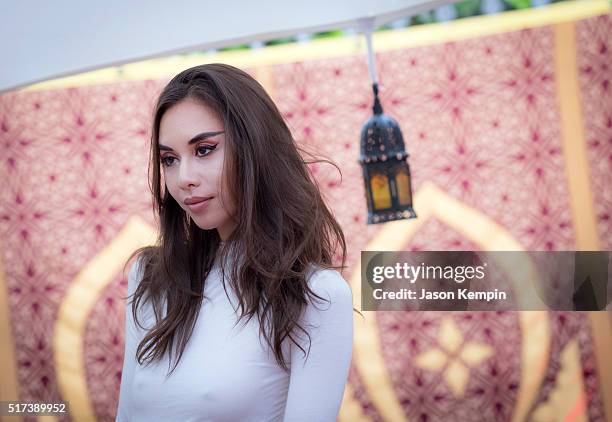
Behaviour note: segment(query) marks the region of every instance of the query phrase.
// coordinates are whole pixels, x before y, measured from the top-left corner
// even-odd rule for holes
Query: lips
[[[207,207],[210,202],[211,197],[204,198],[202,197],[190,197],[192,198],[187,198],[184,202],[188,208],[192,213],[197,213],[203,211]]]
[[[184,204],[187,205],[191,205],[199,203],[212,198],[213,197],[201,197],[196,196],[192,197],[189,197],[184,200]]]

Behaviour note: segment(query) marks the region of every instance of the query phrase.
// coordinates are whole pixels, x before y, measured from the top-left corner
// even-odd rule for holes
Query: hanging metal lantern
[[[368,209],[368,215],[367,224],[373,224],[400,219],[417,218],[412,206],[411,174],[407,160],[409,155],[405,150],[402,133],[398,124],[395,119],[383,113],[378,94],[378,84],[373,83],[374,97],[373,115],[364,125],[361,132],[360,164],[362,165]]]
[[[367,224],[373,224],[402,219],[416,218],[417,216],[413,208],[410,170],[407,159],[409,155],[406,151],[401,130],[396,120],[384,113],[378,95],[378,86],[375,68],[371,36],[372,26],[365,28],[368,51],[369,67],[373,83],[374,100],[373,115],[364,125],[361,132],[360,162],[363,172],[368,213]]]

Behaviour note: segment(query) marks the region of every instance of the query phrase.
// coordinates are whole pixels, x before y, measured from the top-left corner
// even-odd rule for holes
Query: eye
[[[164,167],[168,167],[172,165],[172,161],[168,162],[168,160],[174,160],[174,157],[170,156],[165,156],[160,159],[161,162]]]
[[[201,145],[196,148],[196,152],[202,153],[198,156],[206,156],[216,148],[216,145]]]
[[[207,155],[211,152],[216,149],[216,145],[201,145],[196,148],[196,155],[199,157],[203,157]],[[169,167],[173,165],[175,157],[167,155],[169,156],[160,157],[160,161],[164,167]]]

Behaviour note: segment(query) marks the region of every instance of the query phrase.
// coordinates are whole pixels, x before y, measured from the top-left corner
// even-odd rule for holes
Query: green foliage
[[[411,19],[410,26],[415,25],[431,23],[435,22],[435,16],[432,11],[428,11],[412,17]]]
[[[457,17],[460,18],[478,15],[480,14],[480,0],[465,0],[454,4],[457,11]]]
[[[242,50],[246,50],[250,49],[250,46],[247,44],[240,44],[242,45],[238,45],[221,48],[219,51],[231,51]]]
[[[288,37],[284,38],[281,38],[265,42],[265,45],[268,46],[279,45],[291,43],[296,41],[297,40],[293,37]]]
[[[344,35],[344,32],[341,30],[336,30],[334,31],[327,31],[315,33],[313,36],[313,39],[326,38],[335,37],[339,37]]]
[[[509,5],[512,9],[524,9],[528,8],[532,5],[531,4],[530,0],[504,0],[505,3]]]

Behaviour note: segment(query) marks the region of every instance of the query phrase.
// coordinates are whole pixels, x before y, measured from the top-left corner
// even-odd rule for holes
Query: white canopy
[[[70,0],[42,1],[25,0],[0,2],[0,49],[3,64],[0,68],[0,92],[46,80],[101,68],[178,53],[224,47],[261,40],[268,40],[303,33],[357,27],[367,18],[377,26],[393,20],[427,11],[456,0],[325,0],[293,1],[273,0],[260,2],[243,0],[196,1],[136,0],[131,1],[107,0],[103,2]]]

